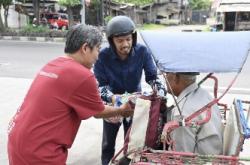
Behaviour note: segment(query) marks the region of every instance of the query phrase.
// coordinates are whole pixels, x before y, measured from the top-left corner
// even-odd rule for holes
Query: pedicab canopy
[[[140,31],[141,35],[145,43],[152,52],[156,63],[160,70],[164,72],[231,72],[240,72],[247,58],[250,48],[250,32],[177,32],[155,31]]]

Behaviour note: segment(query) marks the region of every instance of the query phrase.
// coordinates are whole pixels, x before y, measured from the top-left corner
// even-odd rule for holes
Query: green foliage
[[[91,0],[91,1],[90,5],[91,3],[90,7],[91,9],[96,10],[100,10],[101,5],[101,1],[99,0]]]
[[[144,25],[140,28],[138,29],[141,30],[150,30],[161,29],[167,27],[165,25],[155,24],[142,24]]]
[[[19,30],[7,28],[5,31],[0,31],[0,36],[16,36],[16,37],[20,36],[35,37],[44,37],[48,38],[59,37],[65,37],[67,33],[67,31],[57,30],[53,30],[48,28],[48,27],[41,26],[33,27],[32,25],[28,25]]]
[[[59,5],[61,5],[66,7],[70,6],[71,7],[81,4],[81,0],[60,0],[58,1]]]
[[[196,10],[201,10],[205,9],[205,10],[209,9],[211,5],[211,1],[209,0],[189,0],[189,7],[190,5],[191,9]]]
[[[153,3],[154,0],[113,0],[114,2],[123,3],[129,3],[137,5],[143,5]]]
[[[112,16],[108,15],[110,16],[106,16],[104,19],[105,23],[107,24],[112,18]]]
[[[20,32],[24,32],[24,33],[28,32],[26,33],[30,32],[29,33],[35,32],[33,33],[47,32],[49,31],[49,28],[48,27],[40,26],[34,27],[34,26],[30,24],[26,26],[21,29]]]
[[[8,6],[12,4],[12,0],[0,0],[0,6],[3,5],[4,6]]]
[[[205,26],[207,27],[203,27],[205,28],[201,30],[204,32],[211,32],[211,27],[210,26]]]

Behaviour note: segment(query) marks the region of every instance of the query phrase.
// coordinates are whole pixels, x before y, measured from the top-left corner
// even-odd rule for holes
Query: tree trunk
[[[101,0],[100,3],[100,25],[103,26],[104,24],[104,16],[103,12],[104,14],[103,0]]]
[[[34,13],[34,17],[35,17],[37,21],[36,20],[36,25],[39,25],[40,19],[39,14],[40,16],[40,0],[33,0]]]
[[[1,11],[1,5],[0,8],[0,32],[4,32],[5,30],[2,18]]]
[[[72,27],[74,24],[73,11],[73,7],[68,6],[67,9],[68,18],[69,22],[69,27],[68,28]]]
[[[8,16],[9,6],[5,6],[4,9],[4,19],[5,23],[4,24],[5,28],[8,28]]]

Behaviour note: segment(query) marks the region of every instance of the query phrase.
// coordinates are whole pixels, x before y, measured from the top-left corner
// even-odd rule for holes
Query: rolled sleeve
[[[92,75],[84,81],[81,84],[74,92],[72,96],[70,98],[70,103],[72,106],[75,112],[76,112],[80,119],[86,119],[95,115],[95,114],[99,113],[104,110],[104,105],[102,100],[99,94],[97,87],[96,78],[95,80],[94,75]]]

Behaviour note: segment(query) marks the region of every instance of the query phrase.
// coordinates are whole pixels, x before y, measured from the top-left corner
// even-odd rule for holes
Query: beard
[[[119,52],[121,55],[126,56],[130,53],[131,47],[124,47],[120,49]]]

